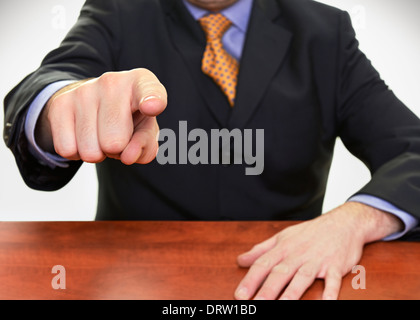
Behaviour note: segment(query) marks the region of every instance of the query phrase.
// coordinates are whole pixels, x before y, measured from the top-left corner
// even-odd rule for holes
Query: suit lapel
[[[247,37],[241,62],[238,84],[236,103],[227,127],[232,128],[244,128],[252,116],[263,97],[272,79],[278,70],[288,50],[292,36],[292,34],[284,28],[279,25],[274,23],[274,20],[279,17],[280,13],[277,2],[266,0],[255,0],[253,11],[251,18]]]
[[[184,6],[181,1],[170,1],[164,0],[160,2],[167,14],[168,31],[171,35],[174,46],[183,58],[185,64],[194,81],[196,88],[191,88],[191,90],[198,90],[211,113],[221,127],[226,127],[231,111],[229,104],[227,99],[214,81],[204,74],[201,70],[202,59],[206,44],[206,39],[203,31],[199,25]]]

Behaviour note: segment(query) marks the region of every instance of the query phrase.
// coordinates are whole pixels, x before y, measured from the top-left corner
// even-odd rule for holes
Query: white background
[[[417,16],[420,11],[420,0],[325,0],[321,1],[350,12],[362,48],[386,81],[400,99],[408,105],[420,117],[420,84],[418,76],[420,72],[420,24]],[[43,57],[58,45],[77,18],[84,0],[15,0],[0,2],[0,94],[1,100],[23,78],[38,67]],[[21,178],[11,152],[6,147],[4,143],[0,141],[0,221],[44,221],[93,220],[95,216],[97,196],[97,180],[94,166],[85,164],[72,181],[62,190],[50,193],[35,191],[28,188]],[[339,142],[336,149],[324,206],[324,211],[330,210],[343,202],[366,183],[370,178],[369,173],[359,160],[350,155]],[[3,111],[0,115],[0,123],[3,123]]]

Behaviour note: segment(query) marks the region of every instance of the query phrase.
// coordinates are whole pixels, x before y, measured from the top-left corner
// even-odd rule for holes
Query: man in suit
[[[43,190],[56,190],[69,182],[83,162],[97,163],[99,190],[97,219],[156,220],[307,220],[300,224],[282,231],[238,257],[238,264],[250,269],[234,294],[237,299],[298,299],[317,277],[325,280],[324,299],[338,298],[342,278],[358,262],[366,243],[413,236],[420,217],[418,202],[420,190],[420,121],[390,91],[358,47],[348,14],[309,0],[136,0],[87,0],[77,23],[60,46],[46,57],[40,68],[19,84],[5,99],[5,141],[14,153],[23,178],[30,187]],[[153,160],[158,152],[157,137],[160,127],[179,133],[182,120],[192,129],[198,128],[209,134],[214,129],[264,130],[264,171],[257,175],[244,175],[245,163],[163,165]],[[366,163],[373,175],[372,180],[346,203],[331,212],[320,215],[336,137],[341,138],[350,151]],[[216,78],[204,63],[211,53],[216,56],[230,65],[229,73],[235,74],[234,90],[224,93],[224,79]],[[220,23],[228,26],[218,41],[212,36],[211,25]],[[192,144],[181,139],[177,144]]]

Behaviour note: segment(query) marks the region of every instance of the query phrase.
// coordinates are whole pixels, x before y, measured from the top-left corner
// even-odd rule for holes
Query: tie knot
[[[232,22],[220,13],[215,14],[211,14],[204,17],[199,20],[202,27],[207,36],[208,40],[220,40],[224,34],[229,28],[232,24]]]

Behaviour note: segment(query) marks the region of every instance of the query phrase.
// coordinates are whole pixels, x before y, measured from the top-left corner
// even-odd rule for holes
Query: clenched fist
[[[43,111],[36,129],[36,136],[37,142],[45,151],[54,152],[66,159],[73,160],[80,160],[90,163],[100,163],[107,157],[117,159],[128,165],[136,163],[145,164],[153,161],[156,156],[158,149],[157,137],[159,132],[156,116],[163,112],[167,104],[167,95],[166,90],[153,73],[145,69],[135,69],[130,71],[105,73],[99,78],[81,81],[66,87],[55,94],[49,101]]]

